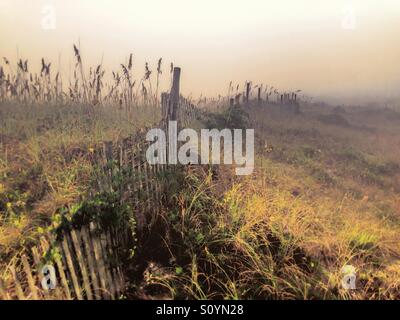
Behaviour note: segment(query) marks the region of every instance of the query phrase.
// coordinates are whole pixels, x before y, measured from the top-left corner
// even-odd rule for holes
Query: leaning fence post
[[[240,94],[237,94],[235,97],[235,104],[239,106],[240,104]]]
[[[162,120],[165,121],[168,117],[168,107],[169,103],[168,102],[169,98],[169,94],[167,92],[163,92],[161,95],[161,102],[162,116]]]
[[[172,121],[176,121],[177,119],[177,111],[179,103],[180,93],[180,81],[181,69],[177,67],[175,67],[173,71],[173,84],[171,90],[170,96],[169,107],[168,119]]]
[[[103,143],[103,149],[104,163],[106,164],[110,161],[112,160],[112,156],[113,150],[112,142],[111,141],[107,141]]]

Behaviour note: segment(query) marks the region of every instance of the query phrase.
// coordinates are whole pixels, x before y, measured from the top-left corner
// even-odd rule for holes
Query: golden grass
[[[204,299],[220,298],[231,299],[246,298],[301,299],[399,299],[400,219],[396,175],[399,171],[398,162],[391,157],[391,152],[398,152],[398,146],[373,148],[370,144],[378,134],[386,138],[387,146],[398,138],[385,131],[395,129],[398,123],[391,121],[373,121],[368,113],[351,114],[348,128],[320,123],[310,111],[305,109],[302,116],[297,117],[267,109],[249,109],[257,135],[257,170],[253,176],[239,179],[228,169],[218,168],[217,179],[213,179],[213,174],[197,170],[189,170],[183,190],[176,194],[178,213],[172,217],[166,214],[167,230],[179,230],[178,234],[167,235],[166,244],[175,264],[158,266],[164,271],[150,287],[159,282],[169,297]],[[342,268],[347,265],[354,266],[357,275],[356,290],[347,290],[342,287]],[[369,131],[362,127],[365,117],[375,130]]]
[[[93,177],[93,168],[87,156],[103,141],[116,141],[136,132],[139,128],[155,121],[158,110],[149,106],[137,108],[129,114],[137,120],[133,123],[124,116],[125,111],[119,111],[109,107],[99,107],[94,112],[90,106],[78,105],[68,105],[36,104],[28,105],[2,102],[0,106],[3,116],[0,121],[2,125],[0,132],[0,214],[2,218],[0,222],[0,253],[2,264],[9,260],[12,256],[34,241],[51,223],[52,218],[61,208],[69,206],[80,201],[88,193]],[[8,203],[11,207],[6,209]],[[90,116],[86,115],[90,110]]]
[[[170,207],[164,209],[162,220],[164,234],[157,229],[148,235],[150,245],[158,250],[148,263],[136,296],[151,298],[156,295],[145,290],[158,284],[157,294],[163,298],[228,299],[248,298],[303,299],[397,299],[400,291],[400,165],[399,114],[392,110],[350,109],[338,111],[328,107],[305,106],[299,116],[283,112],[276,106],[249,107],[251,124],[256,130],[257,170],[253,176],[239,179],[227,168],[218,168],[218,178],[203,168],[188,168],[185,176],[170,177],[170,183],[179,182],[179,188],[168,188]],[[0,136],[0,269],[51,225],[53,218],[62,207],[70,207],[86,196],[93,176],[93,168],[85,155],[93,151],[97,144],[105,140],[116,141],[133,133],[142,127],[160,120],[157,105],[158,83],[153,96],[150,79],[151,71],[147,64],[145,76],[136,85],[132,72],[132,55],[122,67],[122,74],[113,73],[114,83],[109,86],[102,83],[104,72],[101,65],[85,74],[79,50],[75,46],[76,68],[73,81],[64,93],[58,76],[52,78],[48,62],[43,61],[41,74],[30,78],[26,63],[20,62],[17,74],[6,75],[1,71]],[[354,266],[357,273],[357,290],[349,291],[341,288],[342,268],[346,265]],[[168,259],[161,259],[161,250],[166,250]],[[157,84],[161,69],[161,60],[157,68]],[[160,241],[152,244],[152,236]]]

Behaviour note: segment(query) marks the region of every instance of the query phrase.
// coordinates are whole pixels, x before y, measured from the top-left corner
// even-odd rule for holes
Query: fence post
[[[175,67],[173,71],[173,83],[170,94],[169,109],[168,116],[168,120],[174,121],[178,120],[177,117],[177,111],[179,103],[180,93],[180,81],[181,69],[177,67]]]
[[[240,104],[240,94],[237,94],[235,97],[235,103],[238,107]]]
[[[247,82],[246,85],[246,103],[249,103],[250,89],[250,82]]]
[[[168,117],[168,109],[169,101],[168,103],[169,98],[169,94],[167,92],[163,92],[161,95],[161,101],[162,119],[164,121],[166,121]]]
[[[103,143],[103,155],[104,163],[106,164],[110,161],[112,160],[113,154],[113,145],[112,141],[107,141]]]

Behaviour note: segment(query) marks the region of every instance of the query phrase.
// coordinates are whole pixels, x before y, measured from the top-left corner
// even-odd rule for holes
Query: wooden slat
[[[137,196],[138,201],[137,214],[136,218],[138,231],[142,231],[147,223],[146,221],[146,217],[143,213],[145,210],[143,195],[145,195],[144,184],[143,182],[144,178],[140,161],[139,159],[137,166],[137,190],[138,198]]]
[[[41,261],[41,256],[39,252],[39,250],[36,246],[31,249],[35,265],[36,271],[37,276],[39,284],[41,285],[40,283],[42,278],[41,269],[42,266]],[[43,293],[45,299],[48,298],[48,292],[44,290],[40,290],[41,293]]]
[[[32,271],[27,259],[26,255],[23,255],[21,259],[22,261],[24,271],[27,277],[28,283],[28,284],[32,297],[33,300],[38,300],[37,288],[35,284],[34,276],[32,275]]]
[[[110,269],[111,266],[109,262],[107,250],[107,245],[104,234],[100,234],[99,237],[99,241],[100,249],[102,253],[103,260],[105,267],[106,265],[105,272],[107,279],[108,285],[108,289],[113,300],[115,299],[115,289],[113,277],[112,273]]]
[[[18,301],[19,300],[26,300],[26,298],[25,296],[16,272],[15,265],[10,265],[9,269],[15,286],[15,289]]]
[[[156,198],[156,191],[155,176],[154,165],[150,165],[147,161],[146,163],[149,179],[150,189],[151,193],[151,197],[155,202]]]
[[[144,166],[145,178],[147,189],[147,196],[148,212],[151,213],[152,213],[153,205],[153,197],[154,195],[152,189],[152,184],[150,168],[148,163],[145,159],[143,165]]]
[[[97,266],[97,268],[99,271],[100,280],[100,284],[104,299],[109,299],[110,295],[107,286],[107,279],[104,262],[102,255],[101,249],[95,230],[96,228],[93,222],[90,225],[90,230],[93,247],[94,252]]]
[[[123,284],[122,273],[120,267],[120,261],[118,258],[118,254],[114,251],[116,247],[113,240],[113,237],[110,230],[106,233],[106,239],[108,244],[107,246],[109,255],[114,258],[115,262],[115,265],[113,266],[114,276],[114,282],[115,290],[117,297],[122,293],[123,289]]]
[[[159,204],[160,200],[159,189],[159,180],[160,170],[159,164],[157,164],[153,166],[153,171],[154,177],[153,175],[155,187],[155,193],[156,191],[155,197],[157,201],[157,212],[160,213],[160,208]]]
[[[136,172],[137,170],[135,166],[135,154],[132,150],[131,164],[132,162],[133,181],[133,183],[131,183],[131,186],[134,197],[137,197],[133,200],[137,200],[138,199],[137,194],[138,190],[136,181],[135,180],[136,176]]]
[[[141,198],[143,197],[139,197],[139,193],[141,194],[143,191],[143,184],[144,178],[142,170],[141,161],[139,157],[137,160],[137,164],[136,168],[138,180],[137,178],[137,183],[138,189],[137,187],[138,193],[139,207],[141,209],[143,209],[142,202],[141,204],[142,199]],[[140,148],[139,144],[138,146],[138,150]]]
[[[66,273],[67,267],[64,262],[62,253],[61,256],[58,256],[54,259],[60,279],[61,286],[57,286],[54,290],[53,296],[57,300],[62,300],[66,299],[68,300],[72,300],[71,292],[69,287]],[[46,239],[43,236],[40,240],[43,252],[47,252],[49,249],[49,245]],[[61,252],[62,252],[61,247],[60,249],[59,244],[54,241],[52,242],[56,243],[55,248]],[[47,295],[47,290],[46,293]]]
[[[55,288],[50,291],[48,291],[48,297],[49,299],[53,299],[60,300],[63,296],[63,295],[60,288],[59,289],[58,284]],[[43,254],[43,255],[47,255],[49,250],[50,250],[50,246],[46,238],[41,236],[40,241]],[[63,272],[63,269],[60,271]]]
[[[154,203],[153,206],[153,214],[160,214],[159,198],[158,189],[158,181],[157,177],[156,166],[154,165],[149,165],[151,177],[152,185],[152,191]]]
[[[93,300],[93,296],[89,280],[88,275],[86,264],[83,257],[81,249],[81,238],[79,232],[79,231],[72,230],[71,232],[71,236],[72,240],[75,250],[82,277],[87,299],[89,300]]]
[[[123,168],[124,164],[124,149],[122,144],[118,146],[119,156],[119,167],[120,169]]]
[[[113,145],[112,141],[107,141],[103,143],[103,154],[104,170],[106,181],[106,190],[111,190],[112,188],[112,167],[109,166],[111,162],[113,159]]]
[[[150,190],[148,175],[147,168],[147,163],[143,163],[143,169],[145,185],[146,197],[146,202],[147,212],[150,212],[151,210],[151,204],[150,197],[151,199]]]
[[[157,208],[157,213],[160,214],[161,214],[161,201],[160,186],[160,182],[159,177],[160,173],[159,169],[159,165],[157,165],[154,169],[154,177],[155,189],[155,193],[157,204],[156,202]]]
[[[120,257],[119,256],[119,252],[117,252],[118,270],[119,274],[120,288],[121,292],[119,293],[124,293],[125,291],[125,279],[122,267],[123,268]],[[123,242],[119,243],[118,232],[114,231],[116,230],[114,228],[111,233],[111,242],[113,243],[114,247],[115,248],[119,248],[117,247],[122,246],[125,248],[127,247],[127,243],[129,242]],[[127,229],[126,232],[129,233],[130,233],[130,228],[125,228]]]
[[[62,258],[56,258],[55,261],[60,277],[61,282],[63,290],[63,294],[64,294],[66,299],[68,300],[72,300],[71,292],[69,287],[67,277],[65,272],[66,268],[63,263]]]
[[[73,263],[72,257],[70,251],[67,240],[66,234],[64,234],[64,238],[62,242],[62,245],[65,257],[69,270],[72,280],[73,287],[77,298],[79,300],[83,300],[83,299],[77,276],[75,270]]]
[[[119,272],[119,265],[116,253],[114,252],[114,248],[113,244],[111,240],[110,232],[109,230],[104,233],[104,242],[106,246],[107,256],[109,257],[110,261],[109,266],[111,275],[112,275],[114,291],[116,299],[117,298],[119,298],[119,294],[121,293],[121,284]],[[120,231],[125,232],[125,229]]]
[[[97,278],[96,265],[94,258],[94,253],[92,248],[91,239],[89,236],[87,229],[84,227],[81,231],[81,235],[83,240],[85,244],[85,251],[89,267],[90,276],[94,291],[94,296],[96,300],[100,300],[101,298],[101,294],[99,286],[99,282]]]

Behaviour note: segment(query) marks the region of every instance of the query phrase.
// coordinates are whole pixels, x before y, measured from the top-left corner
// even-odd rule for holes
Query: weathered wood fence
[[[118,299],[124,294],[126,285],[124,274],[122,257],[127,253],[123,251],[132,246],[132,234],[128,221],[117,226],[102,226],[97,222],[93,221],[88,224],[81,226],[77,229],[73,227],[64,230],[57,239],[52,235],[43,236],[38,245],[26,250],[23,254],[14,258],[8,265],[7,269],[0,277],[0,299],[10,300],[71,299],[86,300],[101,299]],[[159,213],[164,199],[163,175],[172,168],[165,164],[149,165],[145,158],[148,145],[146,138],[147,128],[143,128],[140,132],[117,143],[107,142],[88,155],[96,169],[96,184],[92,193],[100,192],[119,191],[121,201],[127,201],[132,207],[131,216],[127,218],[135,221],[136,228],[139,232],[152,223]],[[168,120],[178,120],[180,128],[186,126],[199,116],[199,110],[188,100],[181,97],[179,91],[180,68],[175,68],[171,92],[162,94],[160,111],[163,115],[163,121],[158,125],[165,127]],[[54,289],[48,289],[51,279],[45,266],[54,268],[57,283]]]
[[[73,230],[63,233],[63,240],[55,244],[50,242],[45,236],[40,239],[40,245],[34,247],[9,265],[7,275],[0,281],[0,298],[6,300],[13,299],[24,300],[55,299],[60,300],[81,299],[117,299],[123,292],[125,283],[124,276],[118,263],[118,247],[124,243],[121,235],[114,230],[102,231],[94,222],[87,226],[83,227],[79,230]],[[56,283],[53,290],[49,289],[46,276],[42,271],[46,265],[54,266]],[[54,256],[51,261],[46,260],[51,252]],[[46,286],[41,286],[43,281]]]

